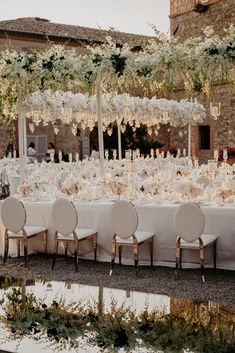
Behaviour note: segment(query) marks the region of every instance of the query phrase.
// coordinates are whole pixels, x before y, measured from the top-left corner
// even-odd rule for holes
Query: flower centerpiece
[[[88,185],[88,182],[84,179],[73,174],[71,174],[67,176],[64,181],[61,188],[61,192],[68,195],[78,194],[80,191]]]

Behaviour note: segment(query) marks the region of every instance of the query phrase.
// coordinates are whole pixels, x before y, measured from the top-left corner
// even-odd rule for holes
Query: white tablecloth
[[[176,235],[174,231],[173,223],[174,215],[177,205],[163,204],[141,204],[136,206],[139,220],[138,230],[152,231],[155,235],[154,242],[154,265],[160,265],[175,266],[175,261]],[[235,207],[226,206],[222,207],[209,206],[202,209],[205,215],[206,223],[205,233],[215,234],[219,237],[217,245],[217,267],[223,269],[228,269],[235,270]],[[78,212],[79,226],[96,229],[98,233],[98,261],[110,261],[112,236],[109,224],[109,211],[111,204],[110,202],[103,203],[77,203],[76,206]],[[41,225],[48,228],[48,252],[53,253],[54,235],[54,231],[51,219],[52,202],[32,202],[24,201],[27,214],[27,224],[32,225]],[[191,265],[199,262],[199,251],[191,251],[185,250],[183,253],[183,266]],[[30,240],[29,249],[34,252],[43,251],[43,238],[40,236]],[[93,258],[92,245],[85,242],[81,244],[80,251],[81,257]],[[149,254],[148,245],[145,244],[140,247],[140,264],[149,264]],[[130,264],[134,264],[132,252],[128,249],[124,249],[123,254],[123,263]],[[212,267],[212,249],[207,249],[206,258],[206,266]],[[4,229],[1,221],[0,229],[1,233],[0,252],[3,253],[3,248],[4,244],[3,239]],[[16,244],[11,240],[10,249],[10,253],[12,256],[16,255]],[[62,247],[59,251],[63,251]]]

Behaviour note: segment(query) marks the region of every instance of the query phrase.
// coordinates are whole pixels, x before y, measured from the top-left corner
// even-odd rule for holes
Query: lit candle
[[[62,160],[62,151],[59,151],[58,155],[59,159],[59,162],[63,161]]]
[[[223,159],[226,160],[228,159],[228,153],[226,149],[224,150],[223,151]]]
[[[50,158],[51,162],[54,162],[54,152],[50,152]]]
[[[218,160],[219,155],[218,150],[214,150],[214,159]]]

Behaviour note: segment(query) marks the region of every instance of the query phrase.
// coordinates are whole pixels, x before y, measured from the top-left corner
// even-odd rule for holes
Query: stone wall
[[[4,122],[1,122],[0,120],[0,158],[2,158],[4,157],[6,152],[7,146],[9,143],[13,143],[12,136],[12,127]]]
[[[196,0],[170,0],[171,5],[170,10],[171,34],[184,39],[190,36],[203,36],[203,29],[208,26],[213,26],[216,33],[221,34],[224,28],[228,28],[231,24],[235,24],[235,0],[208,0],[209,8],[204,12],[197,12],[193,10],[195,6]]]
[[[214,94],[211,98],[200,96],[199,101],[206,107],[207,115],[204,125],[210,125],[210,150],[201,150],[199,144],[200,137],[199,134],[199,127],[197,126],[192,129],[192,154],[198,156],[201,162],[213,157],[213,153],[214,149],[222,149],[226,147],[235,147],[235,93],[233,89],[227,85],[223,86],[218,85],[214,87]],[[223,35],[223,28],[228,28],[231,24],[235,24],[235,0],[208,0],[209,8],[204,12],[198,13],[193,10],[196,2],[195,0],[171,0],[170,20],[171,24],[171,34],[183,40],[189,37],[203,36],[203,29],[207,26],[212,26],[216,34]],[[171,146],[187,148],[188,135],[186,127],[182,138],[179,135],[180,131],[177,129],[171,129],[170,144]],[[221,115],[216,122],[210,118],[209,109],[210,102],[216,103],[221,102]],[[177,91],[172,98],[176,99],[180,99],[184,98],[184,91]]]

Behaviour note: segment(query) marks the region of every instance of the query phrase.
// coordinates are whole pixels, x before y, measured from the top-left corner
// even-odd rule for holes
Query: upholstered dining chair
[[[112,242],[112,252],[110,274],[111,276],[115,260],[117,247],[119,251],[119,264],[121,265],[122,248],[127,247],[132,248],[134,254],[134,258],[136,270],[138,273],[138,266],[139,246],[145,242],[149,242],[150,250],[150,257],[151,267],[153,264],[153,240],[154,234],[150,232],[141,231],[137,231],[138,221],[138,217],[136,209],[132,203],[125,200],[118,200],[111,206],[110,213],[110,223],[113,235]]]
[[[52,269],[54,268],[57,255],[58,251],[58,246],[59,242],[65,243],[65,256],[67,256],[68,246],[69,244],[73,243],[74,248],[75,268],[76,273],[78,269],[78,258],[79,242],[89,239],[93,241],[94,257],[96,262],[97,250],[97,231],[93,229],[81,228],[77,226],[78,222],[78,215],[74,205],[72,202],[64,198],[58,198],[54,203],[52,211],[52,219],[53,225],[55,229],[54,250],[53,258]]]
[[[204,234],[205,224],[205,218],[203,213],[200,207],[195,203],[189,202],[185,202],[178,207],[175,213],[174,220],[174,225],[175,231],[177,235],[176,246],[176,271],[180,265],[182,267],[182,249],[199,250],[201,268],[202,270],[202,279],[204,283],[205,281],[204,271],[205,265],[205,249],[210,246],[214,246],[214,268],[216,268],[216,248],[217,236],[210,234]]]
[[[28,244],[28,240],[38,235],[44,235],[44,244],[45,254],[47,251],[47,228],[42,226],[38,226],[26,225],[26,220],[27,218],[26,211],[21,201],[13,197],[8,197],[3,201],[1,209],[1,215],[2,221],[5,227],[5,248],[4,252],[3,265],[5,264],[8,254],[9,248],[9,240],[13,239],[17,240],[17,244],[18,258],[20,255],[20,242],[22,241],[24,245],[24,252],[25,266],[27,266]]]

